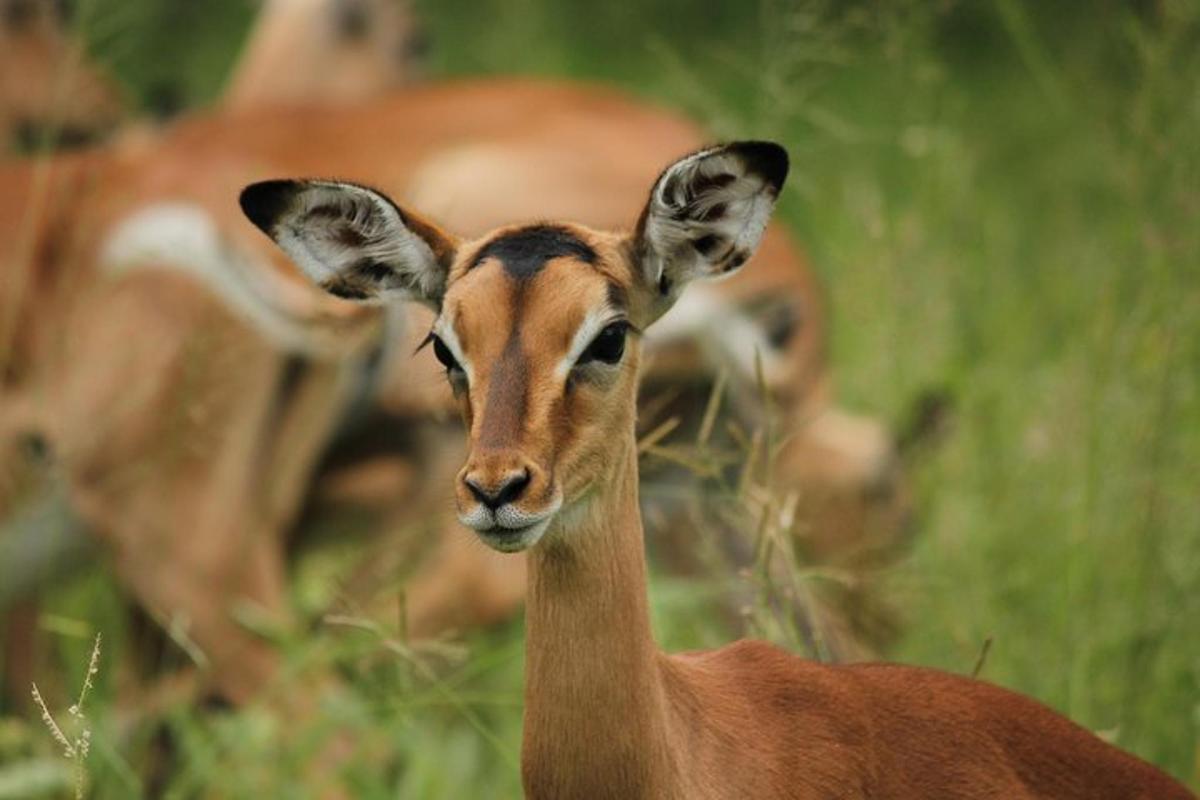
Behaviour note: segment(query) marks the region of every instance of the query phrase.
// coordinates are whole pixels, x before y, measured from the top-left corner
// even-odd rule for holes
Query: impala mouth
[[[520,511],[510,506],[503,506],[493,512],[481,505],[477,505],[467,512],[459,515],[460,522],[475,532],[485,544],[500,552],[516,552],[529,548],[538,542],[545,533],[560,507],[561,502],[556,502],[548,508],[535,514]]]
[[[518,552],[536,544],[549,526],[549,519],[522,527],[513,528],[498,526],[488,529],[475,531],[484,543],[498,551],[508,553]]]

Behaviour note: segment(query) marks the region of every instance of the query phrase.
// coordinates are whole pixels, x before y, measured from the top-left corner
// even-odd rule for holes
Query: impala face
[[[560,508],[580,502],[596,472],[603,469],[610,432],[632,424],[637,355],[634,316],[644,317],[628,300],[638,286],[619,239],[574,227],[541,225],[504,230],[463,250],[467,258],[457,264],[430,340],[458,398],[469,433],[469,457],[458,477],[456,492],[460,520],[498,550],[522,549],[539,540]]]
[[[639,334],[667,310],[690,280],[729,274],[742,266],[756,248],[787,172],[786,152],[771,143],[745,142],[711,149],[683,158],[659,176],[633,235],[599,232],[567,223],[512,226],[465,243],[367,187],[324,181],[273,181],[249,186],[240,198],[246,215],[277,242],[318,285],[345,299],[375,304],[415,300],[439,312],[427,341],[444,367],[468,428],[469,456],[454,486],[460,520],[493,548],[510,553],[537,544],[560,512],[587,502],[591,488],[606,477],[634,425]]]

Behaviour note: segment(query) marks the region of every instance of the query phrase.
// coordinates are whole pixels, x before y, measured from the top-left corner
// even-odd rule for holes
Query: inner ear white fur
[[[413,300],[437,307],[445,289],[447,268],[444,259],[439,259],[434,247],[445,249],[453,246],[449,238],[431,243],[426,237],[439,236],[438,231],[423,223],[416,232],[397,206],[382,194],[366,187],[333,181],[310,180],[304,181],[269,181],[251,185],[242,193],[241,204],[247,216],[279,245],[312,281],[336,296],[362,303],[380,304],[401,300]]]
[[[738,142],[705,150],[683,158],[665,170],[654,186],[638,232],[646,279],[666,296],[674,296],[682,286],[694,279],[718,277],[733,273],[749,259],[760,242],[788,170],[786,152],[776,144],[764,142]]]

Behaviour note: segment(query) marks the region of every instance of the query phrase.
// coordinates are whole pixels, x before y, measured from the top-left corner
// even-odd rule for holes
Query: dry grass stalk
[[[32,684],[32,696],[36,705],[40,710],[42,719],[54,740],[63,748],[64,757],[73,762],[75,778],[75,796],[77,800],[83,800],[86,775],[86,762],[90,749],[91,732],[85,712],[85,703],[94,686],[94,677],[98,674],[101,643],[101,634],[97,633],[79,695],[75,703],[68,708],[68,715],[73,719],[73,726],[77,732],[73,738],[68,736],[53,717],[36,683]]]

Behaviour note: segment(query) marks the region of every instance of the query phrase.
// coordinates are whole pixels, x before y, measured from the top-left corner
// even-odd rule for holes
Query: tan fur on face
[[[500,259],[492,256],[474,265],[474,257],[487,243],[487,239],[462,246],[460,260],[453,268],[439,326],[451,325],[471,374],[470,384],[458,397],[469,432],[470,454],[455,489],[461,513],[478,505],[463,479],[469,476],[485,485],[497,485],[512,472],[527,468],[532,482],[513,505],[519,511],[537,515],[561,500],[567,506],[579,500],[604,466],[603,454],[609,431],[632,426],[634,407],[629,382],[636,380],[637,354],[630,334],[621,363],[579,370],[561,369],[587,320],[627,318],[629,311],[612,303],[612,296],[631,297],[635,277],[617,237],[572,227],[571,232],[597,252],[595,263],[569,257],[550,258],[532,277],[515,277]],[[610,392],[624,390],[632,401],[616,404],[606,402]],[[503,237],[512,228],[489,238]]]

